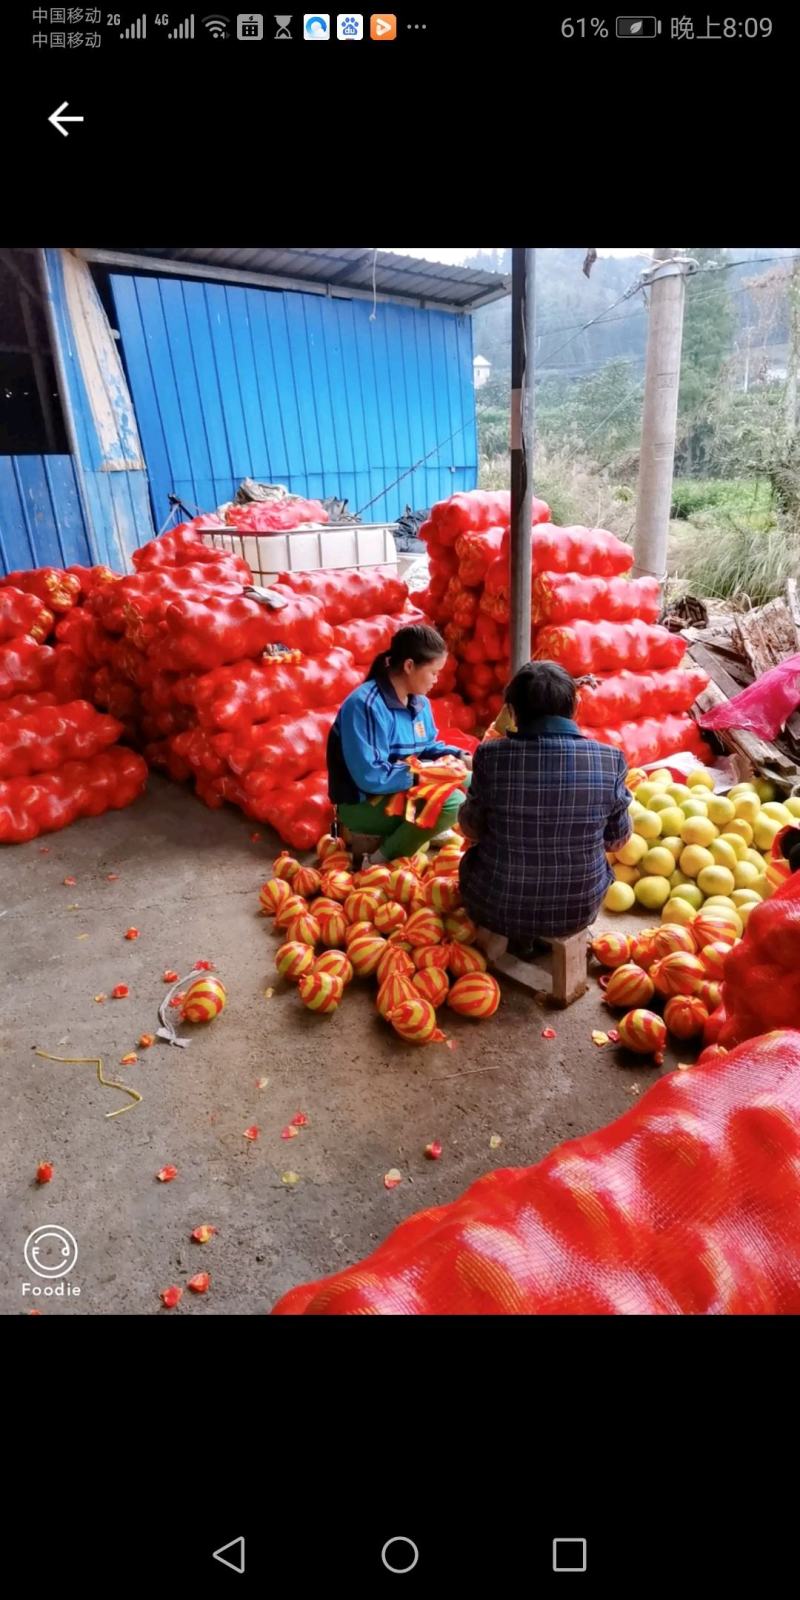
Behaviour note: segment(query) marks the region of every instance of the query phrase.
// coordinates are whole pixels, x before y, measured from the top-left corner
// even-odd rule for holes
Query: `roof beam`
[[[372,290],[338,285],[331,278],[322,284],[309,279],[286,277],[150,256],[141,256],[114,250],[75,247],[74,254],[91,263],[134,271],[139,274],[150,273],[262,288],[293,291],[339,298],[373,300]],[[439,310],[458,315],[467,315],[478,306],[506,295],[508,291],[506,287],[490,291],[467,305],[395,293],[377,293],[376,301],[411,306],[425,310]]]

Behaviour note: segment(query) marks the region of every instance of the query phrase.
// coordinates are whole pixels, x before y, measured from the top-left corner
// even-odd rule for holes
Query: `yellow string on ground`
[[[103,1076],[102,1058],[67,1058],[54,1055],[36,1048],[35,1053],[44,1059],[65,1064],[88,1064],[96,1066],[98,1082],[103,1086],[120,1089],[131,1097],[131,1105],[119,1107],[116,1111],[105,1113],[106,1118],[112,1118],[124,1113],[142,1100],[142,1095],[135,1090],[116,1080],[109,1080]]]

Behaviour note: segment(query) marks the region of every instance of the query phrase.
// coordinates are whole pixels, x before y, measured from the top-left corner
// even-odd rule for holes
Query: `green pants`
[[[411,855],[437,835],[453,827],[465,797],[463,790],[456,790],[443,806],[438,820],[434,828],[424,829],[386,814],[385,804],[392,797],[387,795],[381,803],[374,805],[368,801],[338,806],[338,816],[344,827],[354,832],[381,837],[381,853],[388,860]],[[471,774],[467,774],[463,788],[469,787]]]

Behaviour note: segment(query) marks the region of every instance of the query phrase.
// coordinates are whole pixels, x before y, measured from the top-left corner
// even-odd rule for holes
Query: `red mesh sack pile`
[[[533,1168],[496,1170],[475,1182],[457,1201],[419,1213],[400,1224],[369,1258],[328,1278],[291,1290],[273,1310],[277,1315],[598,1315],[796,1315],[800,1313],[800,1031],[780,1030],[744,1043],[730,1054],[661,1078],[624,1116],[598,1132],[560,1146]]]

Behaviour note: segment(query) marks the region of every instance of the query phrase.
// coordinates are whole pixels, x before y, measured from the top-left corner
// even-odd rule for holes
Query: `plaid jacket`
[[[459,873],[463,897],[471,916],[489,929],[515,939],[538,936],[565,936],[586,927],[595,918],[612,877],[604,852],[621,846],[632,832],[627,808],[632,797],[625,786],[626,762],[618,749],[583,737],[574,723],[561,717],[544,717],[522,733],[484,744],[474,754],[472,788],[458,818],[480,841],[465,853]]]

